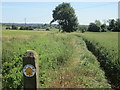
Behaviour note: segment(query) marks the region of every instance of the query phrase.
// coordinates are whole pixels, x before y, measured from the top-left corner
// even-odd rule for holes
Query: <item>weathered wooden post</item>
[[[39,71],[38,60],[38,56],[36,52],[32,50],[26,50],[28,51],[24,54],[23,59],[23,70],[24,84],[24,89],[34,88],[35,89],[39,88]]]

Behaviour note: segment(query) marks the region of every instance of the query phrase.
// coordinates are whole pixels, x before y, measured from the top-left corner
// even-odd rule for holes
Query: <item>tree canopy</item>
[[[56,10],[53,10],[53,20],[50,22],[52,23],[56,21],[58,22],[60,26],[63,30],[63,31],[70,32],[76,31],[78,28],[78,21],[76,16],[75,13],[74,9],[73,9],[69,3],[63,3],[59,5],[54,9]]]
[[[90,23],[89,28],[88,26],[88,31],[96,32],[100,32],[100,27],[95,24],[96,23]]]
[[[15,25],[12,25],[12,30],[17,30],[19,28]]]
[[[95,20],[95,24],[98,26],[101,26],[101,22],[99,20]]]
[[[120,19],[114,20],[115,19],[111,19],[108,21],[109,23],[108,29],[111,31],[118,32],[120,32]]]

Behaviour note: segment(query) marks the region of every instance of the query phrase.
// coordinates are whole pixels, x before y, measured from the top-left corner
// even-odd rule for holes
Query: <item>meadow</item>
[[[23,82],[22,61],[22,57],[24,53],[28,50],[34,50],[38,53],[39,57],[39,65],[40,69],[39,73],[40,81],[39,79],[40,84],[40,88],[111,88],[111,86],[106,78],[104,71],[100,68],[100,64],[97,60],[97,59],[87,48],[86,44],[82,38],[77,36],[75,35],[77,34],[69,33],[61,33],[53,31],[36,31],[16,30],[3,30],[2,33],[3,33],[2,38],[2,68],[2,73],[3,77],[2,82],[2,87],[5,89],[16,88],[21,89],[19,88],[23,88]]]

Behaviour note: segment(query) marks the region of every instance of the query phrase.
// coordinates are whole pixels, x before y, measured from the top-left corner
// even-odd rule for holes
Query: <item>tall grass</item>
[[[23,86],[22,73],[22,57],[26,50],[34,50],[38,53],[39,57],[40,73],[40,80],[41,86],[45,84],[45,82],[49,79],[46,77],[46,73],[45,73],[47,69],[52,69],[59,68],[59,66],[63,65],[69,60],[72,58],[72,47],[70,43],[71,37],[69,37],[65,35],[54,35],[54,33],[48,34],[50,32],[44,32],[44,34],[43,35],[41,31],[38,35],[38,32],[29,32],[28,30],[27,34],[25,30],[23,34],[23,31],[7,31],[3,32],[3,47],[2,51],[3,55],[2,58],[3,62],[3,87],[7,89],[8,88],[20,88]]]

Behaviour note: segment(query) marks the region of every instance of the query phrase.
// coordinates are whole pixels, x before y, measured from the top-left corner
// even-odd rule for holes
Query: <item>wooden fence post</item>
[[[39,88],[39,69],[38,60],[38,56],[36,52],[32,50],[26,50],[28,51],[24,54],[23,59],[23,70],[24,84],[24,89],[34,88],[35,89]]]

